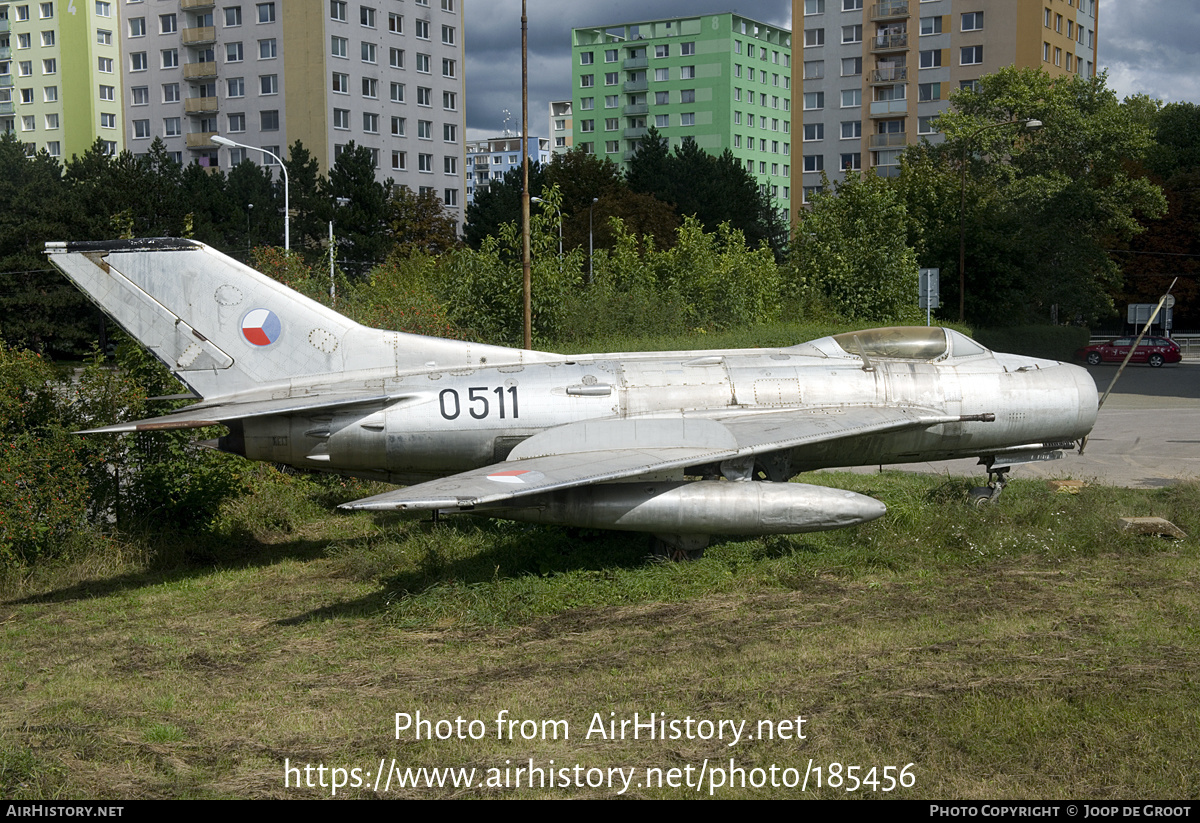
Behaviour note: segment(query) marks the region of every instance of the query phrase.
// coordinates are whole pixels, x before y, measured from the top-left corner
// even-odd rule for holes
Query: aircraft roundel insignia
[[[535,483],[540,480],[545,476],[540,472],[529,470],[506,470],[488,474],[487,478],[494,482],[517,485]]]
[[[268,346],[277,340],[281,331],[281,322],[278,316],[269,310],[259,308],[249,312],[242,318],[241,330],[244,337],[247,341],[256,346]]]

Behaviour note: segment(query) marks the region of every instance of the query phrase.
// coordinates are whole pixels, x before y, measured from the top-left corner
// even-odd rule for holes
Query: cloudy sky
[[[1140,92],[1167,101],[1200,101],[1200,5],[1196,0],[1162,0],[1156,4],[1134,0],[1099,0],[1099,66],[1109,70],[1109,85],[1122,97]],[[790,0],[756,0],[735,5],[731,0],[604,0],[586,3],[575,0],[527,0],[529,23],[529,111],[531,135],[544,136],[548,125],[547,107],[550,100],[570,98],[570,32],[573,27],[603,25],[698,14],[733,11],[763,22],[790,28]],[[521,109],[520,57],[520,0],[465,0],[468,138],[475,139],[500,135],[505,127],[505,110],[511,113],[510,127],[514,133],[519,129]]]

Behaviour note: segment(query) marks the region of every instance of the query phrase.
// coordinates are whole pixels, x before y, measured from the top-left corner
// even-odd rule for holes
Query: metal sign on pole
[[[940,268],[920,268],[919,273],[919,307],[925,309],[927,314],[927,326],[931,325],[931,310],[940,306],[939,285]]]

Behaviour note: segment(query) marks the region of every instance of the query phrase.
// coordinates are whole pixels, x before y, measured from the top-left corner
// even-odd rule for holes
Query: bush
[[[1026,326],[977,329],[974,336],[977,341],[995,351],[1070,362],[1076,350],[1088,344],[1090,332],[1085,328],[1074,326],[1030,325]]]

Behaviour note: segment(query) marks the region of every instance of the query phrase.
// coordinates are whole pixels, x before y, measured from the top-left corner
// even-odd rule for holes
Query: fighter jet
[[[1056,458],[1090,432],[1097,417],[1097,391],[1086,370],[1060,362],[993,352],[954,330],[932,327],[880,328],[840,334],[784,348],[564,355],[435,338],[365,327],[197,241],[171,239],[48,243],[48,258],[123,328],[163,361],[200,401],[165,416],[90,429],[96,433],[226,426],[216,447],[248,458],[398,484],[407,487],[343,505],[349,509],[463,512],[529,522],[650,533],[675,554],[701,551],[713,535],[760,535],[832,529],[869,521],[886,512],[881,501],[844,490],[787,481],[799,473],[825,468],[978,457],[989,473],[989,485],[974,491],[980,501],[998,498],[1012,464]]]

